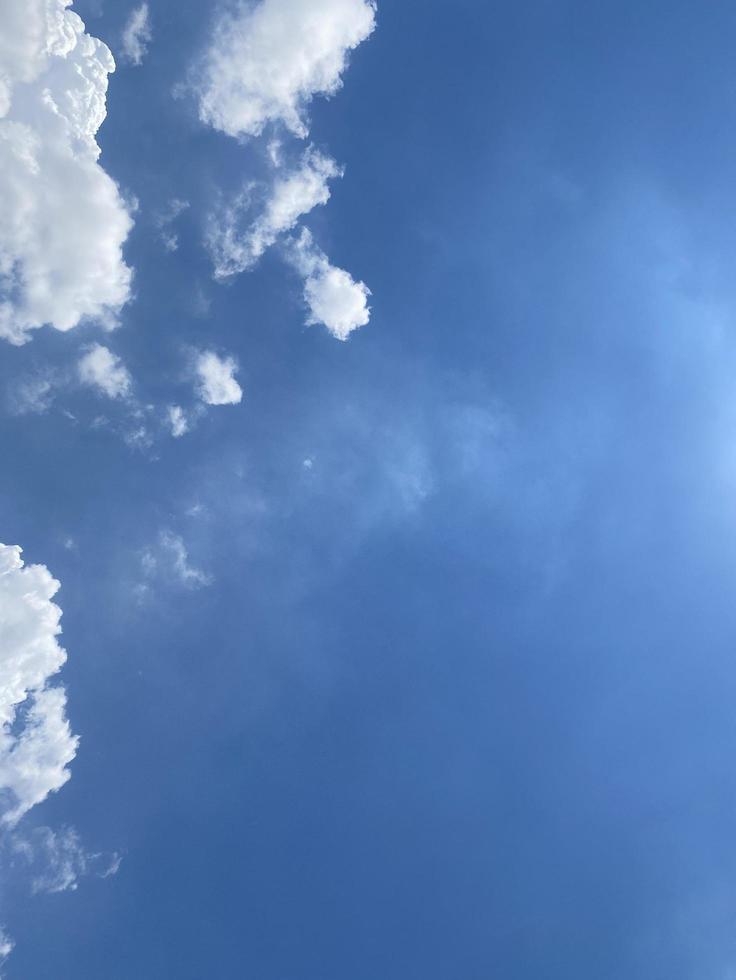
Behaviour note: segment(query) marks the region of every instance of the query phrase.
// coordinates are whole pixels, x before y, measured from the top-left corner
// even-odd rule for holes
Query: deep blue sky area
[[[306,219],[329,258],[371,286],[372,321],[343,344],[304,322],[299,281],[275,253],[229,284],[216,283],[201,239],[215,189],[231,191],[265,165],[258,149],[201,126],[186,79],[211,30],[215,4],[150,0],[154,39],[141,67],[120,66],[110,81],[107,118],[99,134],[103,166],[139,204],[125,258],[135,270],[135,296],[108,340],[150,401],[177,399],[188,350],[210,346],[238,357],[244,402],[210,411],[188,435],[139,452],[107,426],[79,423],[95,414],[94,394],[76,390],[44,415],[0,414],[2,536],[60,579],[70,719],[82,742],[69,784],[26,818],[28,826],[75,826],[89,849],[123,854],[119,873],[64,894],[34,895],[14,877],[5,884],[2,915],[17,945],[5,968],[8,980],[735,980],[736,962],[736,129],[735,9],[731,3],[383,0],[373,36],[354,53],[339,94],[311,104],[311,140],[346,167],[327,204]],[[100,331],[89,324],[67,334],[41,329],[27,346],[2,348],[0,386],[51,361],[65,362]],[[180,536],[210,584],[193,590],[159,576],[141,600],[141,556],[164,529]],[[88,31],[115,48],[132,3],[76,0]],[[154,219],[173,197],[188,200],[174,254],[162,249]]]

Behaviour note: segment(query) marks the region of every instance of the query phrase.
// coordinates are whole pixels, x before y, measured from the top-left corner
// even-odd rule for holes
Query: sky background
[[[216,5],[151,0],[152,42],[141,66],[121,64],[110,80],[107,117],[98,136],[104,168],[138,204],[124,256],[135,270],[134,295],[112,335],[89,323],[65,334],[44,327],[25,346],[1,348],[2,536],[61,580],[68,712],[81,743],[70,783],[23,819],[25,828],[74,826],[90,851],[122,855],[119,873],[60,894],[33,894],[18,866],[5,868],[0,910],[17,946],[4,969],[9,980],[230,980],[734,980],[736,976],[736,275],[736,111],[732,3],[383,1],[373,36],[353,53],[339,94],[312,102],[310,139],[346,168],[328,204],[305,219],[332,260],[371,287],[372,320],[342,344],[305,321],[299,279],[274,252],[233,282],[216,283],[202,237],[212,201],[264,167],[262,151],[203,126],[183,82],[208,40]],[[75,360],[80,343],[103,341],[132,369],[142,399],[162,405],[182,397],[190,351],[209,347],[237,357],[243,403],[209,410],[185,437],[131,446],[125,407],[101,405],[94,391],[68,390],[43,412],[19,414],[12,407],[18,380]],[[76,0],[88,30],[116,51],[133,4]],[[191,202],[175,223],[180,248],[167,252],[156,220],[173,198]],[[165,541],[182,540],[197,581],[183,579]]]

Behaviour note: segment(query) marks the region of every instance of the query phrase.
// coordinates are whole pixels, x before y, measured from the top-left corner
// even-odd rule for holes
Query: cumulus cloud
[[[83,21],[68,8],[72,0],[3,0],[0,39],[0,300],[0,336],[14,344],[26,343],[32,330],[48,324],[64,332],[87,318],[112,323],[130,295],[131,272],[123,260],[122,248],[133,223],[116,184],[98,163],[97,132],[105,117],[108,76],[114,69],[113,59],[106,45],[85,33]]]
[[[66,696],[62,687],[49,685],[50,679],[60,670],[67,657],[59,642],[61,609],[51,601],[60,586],[44,565],[24,565],[20,547],[0,545],[0,674],[3,678],[0,694],[0,818],[5,825],[15,824],[28,810],[65,784],[70,775],[67,767],[76,754],[78,739],[72,734],[65,714]]]
[[[299,218],[317,206],[326,204],[330,196],[328,181],[343,174],[334,160],[310,147],[305,151],[297,168],[275,180],[261,214],[248,226],[244,226],[244,216],[251,207],[250,187],[241,193],[231,205],[211,219],[207,242],[213,261],[216,278],[225,278],[251,268],[280,235],[293,229]]]
[[[302,229],[301,234],[289,244],[286,254],[291,263],[304,280],[304,299],[309,311],[307,324],[323,324],[334,337],[344,341],[356,329],[368,323],[370,318],[370,309],[368,305],[369,289],[363,282],[355,281],[347,271],[332,265],[322,251],[316,245],[308,229]]]
[[[127,369],[123,364],[120,358],[103,345],[93,344],[78,362],[78,373],[80,381],[84,384],[97,389],[110,398],[117,399],[126,397],[130,392],[132,385],[132,379]]]
[[[314,95],[332,95],[339,89],[349,53],[369,36],[375,27],[376,4],[372,0],[241,0],[221,14],[199,71],[198,87],[200,120],[235,138],[260,136],[267,124],[280,123],[297,138],[308,136],[306,109]],[[253,209],[253,187],[246,187],[239,196],[211,220],[207,240],[217,278],[226,278],[252,268],[266,249],[295,228],[300,217],[329,200],[329,180],[342,175],[334,160],[308,147],[297,170],[282,175],[282,144],[278,130],[266,147],[276,176],[268,199],[259,216],[248,224],[248,217]],[[323,323],[332,335],[342,340],[369,321],[368,287],[341,268],[333,266],[304,229],[286,249],[287,258],[304,279],[304,298],[309,310],[307,323]]]
[[[121,40],[122,44],[122,53],[126,60],[132,64],[137,66],[141,64],[147,52],[148,45],[152,38],[152,33],[148,3],[144,2],[132,11],[124,29]]]
[[[195,369],[198,380],[197,387],[199,396],[204,403],[213,406],[219,405],[238,404],[242,401],[243,392],[241,387],[234,376],[238,369],[237,363],[233,357],[219,357],[214,351],[203,351],[197,356]]]
[[[223,14],[217,24],[203,64],[199,90],[199,111],[202,121],[234,137],[258,136],[268,122],[280,122],[297,137],[307,136],[306,106],[315,95],[332,95],[339,89],[349,53],[370,35],[375,25],[375,4],[370,0],[264,0],[257,4],[243,0]]]

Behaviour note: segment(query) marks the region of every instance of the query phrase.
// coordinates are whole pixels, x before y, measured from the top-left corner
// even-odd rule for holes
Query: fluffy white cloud
[[[234,376],[238,369],[237,363],[233,357],[219,357],[214,351],[203,351],[197,356],[195,369],[198,380],[197,388],[199,396],[207,405],[220,405],[237,404],[241,402],[243,394],[242,389]]]
[[[148,45],[152,38],[152,33],[148,3],[144,2],[132,11],[124,29],[121,40],[122,44],[122,52],[126,60],[136,66],[140,65],[147,52]]]
[[[72,0],[0,0],[0,259],[0,337],[18,345],[28,340],[30,331],[47,324],[66,331],[88,317],[112,322],[130,295],[131,272],[123,260],[122,247],[133,223],[116,184],[98,163],[97,131],[105,117],[108,74],[115,69],[111,53],[103,43],[85,33],[83,21],[68,8]]]
[[[340,87],[349,52],[365,40],[375,28],[375,0],[240,0],[221,14],[202,64],[199,81],[200,120],[235,138],[260,135],[267,123],[281,123],[297,137],[307,137],[306,106],[315,95],[331,95]],[[259,217],[247,225],[247,217],[252,208],[252,187],[248,187],[210,223],[207,241],[217,278],[226,278],[251,268],[267,248],[295,227],[300,217],[330,199],[328,181],[342,174],[334,161],[309,147],[298,169],[276,178],[268,200]],[[308,324],[323,323],[334,337],[345,341],[351,332],[369,321],[368,288],[344,270],[332,265],[305,229],[286,249],[287,258],[304,279],[304,298],[309,309]],[[281,143],[278,137],[268,142],[268,152],[275,172],[281,169]]]
[[[94,343],[78,362],[78,372],[81,382],[88,386],[96,388],[110,398],[116,399],[126,397],[130,392],[132,385],[132,380],[128,371],[118,356],[102,345]]]
[[[373,0],[264,0],[257,4],[243,0],[223,14],[216,26],[203,66],[199,96],[200,119],[234,137],[259,135],[268,122],[281,122],[299,138],[308,135],[305,108],[314,95],[331,95],[339,89],[349,53],[370,35],[375,25],[375,5]]]
[[[225,278],[251,268],[280,235],[294,228],[299,218],[317,206],[326,204],[330,196],[328,181],[343,174],[335,161],[310,147],[303,154],[298,168],[277,178],[274,182],[262,213],[247,227],[243,228],[243,216],[251,207],[249,188],[238,196],[232,204],[211,219],[207,241],[217,278]]]
[[[65,715],[66,697],[63,688],[49,685],[50,678],[59,671],[67,657],[59,642],[61,609],[51,601],[60,586],[44,565],[24,566],[19,547],[0,545],[0,675],[4,679],[0,691],[0,796],[3,824],[14,824],[32,807],[60,788],[69,778],[68,766],[76,754],[78,739],[72,734]]]
[[[309,310],[307,324],[323,324],[334,337],[340,340],[346,340],[352,331],[368,323],[370,318],[370,310],[368,306],[369,288],[362,282],[356,282],[348,272],[332,265],[322,251],[316,246],[308,229],[302,229],[300,236],[289,244],[287,256],[295,268],[304,279],[304,298]]]

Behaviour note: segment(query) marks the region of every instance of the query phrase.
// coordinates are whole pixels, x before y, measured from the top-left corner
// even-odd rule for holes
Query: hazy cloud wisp
[[[144,2],[132,11],[123,31],[121,40],[123,57],[135,67],[141,64],[147,52],[148,46],[152,39],[152,33],[148,3]]]

